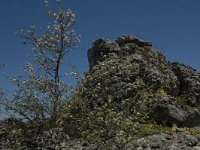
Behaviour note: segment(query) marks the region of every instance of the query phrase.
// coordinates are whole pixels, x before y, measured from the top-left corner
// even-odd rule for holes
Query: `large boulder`
[[[191,107],[187,105],[180,105],[175,98],[169,95],[165,94],[163,94],[156,98],[156,97],[154,98],[155,104],[153,104],[153,111],[151,111],[150,116],[150,118],[153,118],[153,120],[159,123],[165,122],[166,123],[171,125],[175,124],[178,126],[196,126],[200,125],[200,114],[198,109],[196,108]]]
[[[180,88],[179,86],[180,91],[179,93],[179,97],[181,97],[185,99],[185,103],[188,105],[192,106],[196,107],[195,106],[200,104],[200,73],[196,72],[198,71],[196,70],[191,67],[187,65],[182,64],[177,62],[173,62],[175,63],[172,63],[172,69],[175,74],[177,77],[180,83]]]
[[[128,115],[136,116],[140,113],[140,121],[152,120],[160,123],[164,122],[168,124],[176,124],[181,125],[196,126],[200,124],[199,98],[200,94],[200,76],[198,72],[191,67],[177,63],[170,63],[160,51],[152,47],[152,42],[142,40],[136,37],[124,35],[115,40],[101,39],[96,40],[88,51],[88,57],[90,69],[85,75],[83,81],[80,92],[81,97],[87,100],[87,110],[92,110],[96,107],[101,107],[105,105],[113,110],[117,112],[122,112]]]

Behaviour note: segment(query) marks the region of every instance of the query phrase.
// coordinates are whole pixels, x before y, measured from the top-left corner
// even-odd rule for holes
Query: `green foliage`
[[[151,122],[149,123],[145,123],[140,125],[135,128],[136,134],[139,136],[143,136],[157,134],[164,133],[169,134],[173,132],[172,129],[172,128],[165,126],[158,125],[155,123],[151,123]]]
[[[62,114],[59,123],[64,130],[70,137],[77,138],[82,138],[90,140],[95,140],[103,138],[111,138],[115,137],[118,133],[122,132],[127,135],[139,137],[160,133],[170,133],[172,132],[171,128],[159,125],[155,123],[151,122],[143,122],[142,119],[143,115],[139,113],[135,114],[128,114],[125,106],[122,111],[117,111],[112,104],[113,99],[110,96],[108,101],[104,103],[100,106],[96,106],[92,111],[88,109],[89,99],[81,99],[76,95],[74,95],[73,99],[65,104],[63,108]],[[125,99],[121,101],[126,101]]]
[[[190,128],[192,127],[183,127],[182,129],[187,132],[191,133],[192,134],[200,134],[200,129]]]

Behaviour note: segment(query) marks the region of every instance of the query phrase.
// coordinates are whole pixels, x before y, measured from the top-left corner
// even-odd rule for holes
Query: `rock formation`
[[[176,62],[170,63],[160,51],[152,47],[152,43],[148,41],[144,41],[133,36],[123,35],[116,40],[100,39],[96,40],[88,51],[89,70],[84,74],[83,81],[69,102],[67,102],[60,117],[57,128],[50,129],[43,124],[38,126],[36,122],[34,129],[31,122],[24,123],[16,120],[13,120],[0,122],[0,145],[1,149],[72,149],[125,150],[180,150],[184,149],[193,150],[200,150],[200,74],[196,70],[189,66]]]
[[[177,63],[170,63],[161,52],[153,48],[151,42],[141,40],[133,36],[127,36],[125,35],[113,41],[105,39],[100,39],[96,40],[88,51],[88,58],[90,67],[90,71],[86,74],[85,78],[87,79],[83,85],[84,89],[83,96],[90,100],[89,106],[91,110],[97,105],[101,106],[105,101],[106,103],[109,99],[115,106],[116,111],[123,111],[129,115],[133,115],[141,114],[141,121],[152,120],[160,123],[175,124],[179,126],[196,126],[200,125],[200,112],[199,108],[200,94],[200,74],[194,69],[189,66],[176,62]]]

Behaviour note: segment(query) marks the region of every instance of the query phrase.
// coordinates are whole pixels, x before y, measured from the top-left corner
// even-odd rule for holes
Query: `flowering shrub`
[[[1,103],[6,109],[18,114],[18,115],[24,119],[31,121],[49,118],[51,119],[53,124],[55,124],[60,110],[62,106],[64,101],[68,100],[68,93],[71,88],[70,84],[66,83],[60,71],[63,62],[66,54],[76,47],[80,41],[80,38],[77,36],[73,27],[76,23],[76,19],[74,13],[70,9],[66,10],[63,9],[63,6],[60,0],[56,0],[58,8],[56,12],[48,5],[48,0],[44,0],[46,9],[47,8],[49,16],[52,18],[52,22],[47,27],[46,31],[42,32],[43,34],[36,32],[36,27],[32,26],[26,31],[21,30],[17,32],[17,35],[21,37],[24,41],[22,42],[25,44],[31,44],[34,55],[32,58],[31,63],[26,64],[26,65],[23,69],[27,75],[24,77],[22,76],[11,78],[11,81],[18,87],[15,91],[12,96],[4,97],[2,98]]]

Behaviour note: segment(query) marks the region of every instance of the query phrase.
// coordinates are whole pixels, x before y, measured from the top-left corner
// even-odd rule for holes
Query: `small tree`
[[[65,55],[78,45],[80,37],[76,36],[75,32],[73,28],[76,22],[75,16],[69,8],[66,12],[60,0],[56,0],[58,8],[56,12],[51,8],[50,8],[47,0],[45,0],[45,5],[48,10],[49,16],[53,18],[53,22],[47,26],[47,30],[41,33],[43,34],[37,34],[35,26],[31,26],[26,32],[22,31],[17,32],[17,35],[24,39],[24,44],[30,44],[33,46],[33,50],[34,54],[32,63],[28,63],[23,69],[27,74],[26,78],[20,76],[11,79],[13,83],[17,86],[17,90],[12,94],[12,99],[3,97],[2,103],[8,111],[9,110],[13,111],[24,118],[31,121],[37,119],[41,119],[50,118],[54,124],[59,114],[59,111],[62,106],[63,101],[67,100],[67,90],[69,89],[69,85],[65,82],[61,80],[61,72],[60,74],[61,64],[63,63]]]

